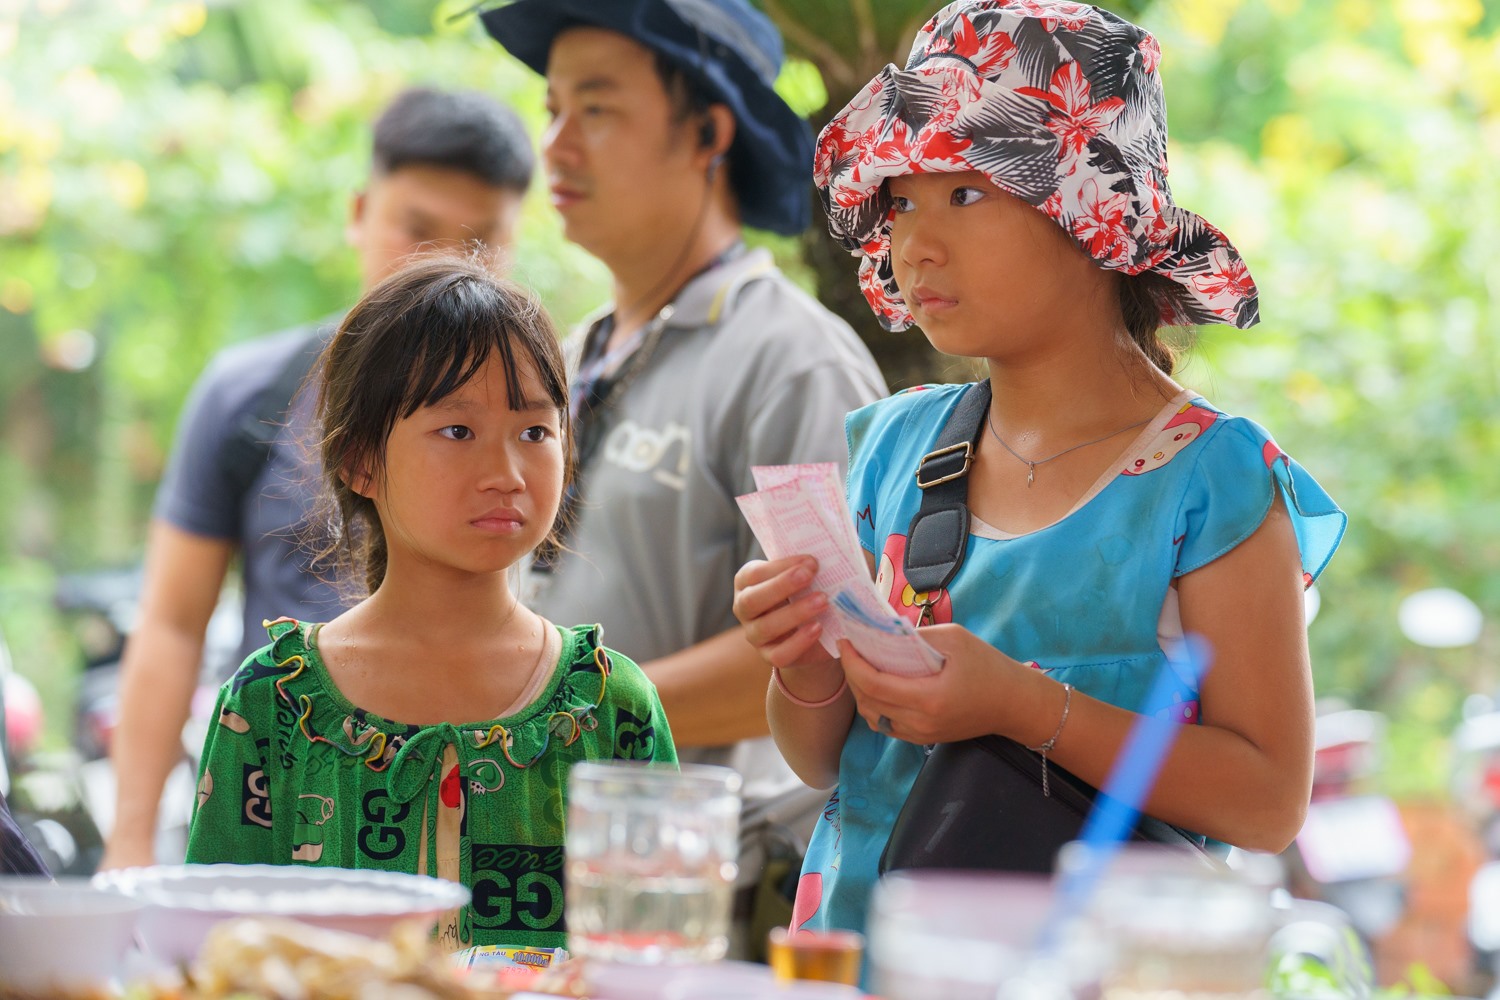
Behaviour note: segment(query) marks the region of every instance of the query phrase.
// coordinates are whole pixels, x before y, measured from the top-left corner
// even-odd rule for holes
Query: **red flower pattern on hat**
[[[1196,274],[1191,277],[1192,284],[1205,295],[1213,299],[1238,298],[1254,290],[1254,285],[1247,267],[1238,257],[1231,257],[1227,251],[1221,248],[1213,251],[1210,255],[1213,267],[1207,274]]]
[[[1148,35],[1139,42],[1137,47],[1141,54],[1143,68],[1148,73],[1156,73],[1160,64],[1161,54],[1159,44],[1153,36]]]
[[[1258,293],[1248,269],[1227,237],[1203,219],[1173,203],[1167,180],[1166,113],[1159,75],[1160,48],[1148,32],[1104,10],[1064,0],[958,0],[939,11],[919,32],[904,70],[889,65],[836,115],[820,136],[813,168],[832,234],[860,260],[859,285],[884,327],[899,331],[912,322],[891,267],[889,233],[894,211],[884,184],[889,178],[919,173],[981,171],[994,185],[1044,212],[1101,266],[1133,275],[1150,270],[1173,282],[1161,306],[1164,324],[1226,323],[1243,328],[1258,322]]]
[[[1121,114],[1125,106],[1123,98],[1115,97],[1096,103],[1090,97],[1091,87],[1077,61],[1070,61],[1060,66],[1053,73],[1048,91],[1030,87],[1017,88],[1016,92],[1044,100],[1056,110],[1047,117],[1047,128],[1061,139],[1063,153],[1081,154],[1087,147],[1089,142]]]
[[[1071,32],[1081,31],[1087,25],[1092,9],[1091,5],[1074,2],[1053,2],[1053,0],[1000,0],[994,3],[986,3],[984,6],[1010,7],[1019,9],[1038,20],[1045,31],[1052,33],[1060,26]]]
[[[1097,183],[1092,177],[1083,183],[1083,211],[1073,217],[1071,224],[1072,233],[1090,255],[1107,266],[1123,267],[1129,260],[1130,231],[1124,220],[1128,209],[1128,197],[1122,192],[1105,197],[1100,194]]]
[[[932,51],[936,53],[947,53],[962,57],[973,65],[978,76],[983,77],[1007,67],[1019,48],[1010,36],[1001,30],[982,37],[974,29],[972,22],[966,17],[960,17],[952,37],[940,37],[934,40]]]

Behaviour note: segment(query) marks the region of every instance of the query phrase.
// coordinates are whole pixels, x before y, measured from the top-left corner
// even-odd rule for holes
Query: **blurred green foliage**
[[[1500,270],[1493,237],[1500,222],[1500,191],[1492,167],[1500,145],[1500,11],[1473,0],[1383,3],[1287,0],[1202,4],[1185,1],[1153,5],[1145,22],[1161,35],[1173,139],[1174,194],[1231,233],[1261,286],[1263,323],[1250,331],[1203,329],[1185,378],[1232,411],[1251,415],[1275,431],[1283,447],[1307,466],[1350,514],[1349,534],[1321,585],[1322,611],[1310,630],[1318,689],[1392,715],[1388,784],[1395,793],[1441,790],[1449,774],[1445,743],[1468,692],[1496,692],[1496,616],[1500,609],[1500,464],[1500,393],[1497,384]],[[1491,621],[1477,645],[1459,650],[1424,650],[1402,637],[1394,619],[1402,595],[1430,586],[1452,586],[1473,598]]]
[[[1471,595],[1491,619],[1500,614],[1500,373],[1497,369],[1500,203],[1500,8],[1475,0],[1146,0],[1109,4],[1159,35],[1171,117],[1174,194],[1234,237],[1261,283],[1264,322],[1252,331],[1202,330],[1183,378],[1225,407],[1265,423],[1351,514],[1349,535],[1321,585],[1322,613],[1310,629],[1319,691],[1392,713],[1391,787],[1398,792],[1440,789],[1447,771],[1444,742],[1466,693],[1500,687],[1493,625],[1475,647],[1438,652],[1414,647],[1395,627],[1398,599],[1418,588],[1446,584]],[[55,571],[136,559],[156,484],[185,392],[209,355],[223,345],[337,309],[356,291],[356,272],[341,240],[348,199],[365,178],[369,121],[408,82],[479,88],[510,100],[539,133],[542,84],[485,38],[461,0],[221,0],[15,0],[0,6],[0,586],[0,620],[22,668],[55,695],[65,687],[67,642],[47,608]],[[904,58],[911,28],[938,5],[910,0],[760,0],[784,24],[794,60],[780,81],[784,94],[816,119],[841,105],[850,88],[826,50],[831,46],[859,83],[879,64]],[[562,240],[539,184],[526,211],[516,276],[533,285],[564,326],[605,300],[603,268]],[[813,266],[796,267],[797,242],[773,241],[776,251],[810,287],[820,281]],[[843,307],[862,334],[873,335],[874,321]]]

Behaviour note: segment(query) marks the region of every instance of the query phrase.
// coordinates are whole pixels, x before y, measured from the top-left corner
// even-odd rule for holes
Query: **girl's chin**
[[[919,328],[933,349],[945,355],[978,360],[988,358],[990,354],[985,345],[978,342],[977,338],[957,335],[955,331],[942,330],[937,324],[925,325],[919,323]]]

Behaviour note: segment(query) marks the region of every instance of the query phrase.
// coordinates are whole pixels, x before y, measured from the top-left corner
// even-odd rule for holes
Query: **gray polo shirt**
[[[738,625],[731,611],[733,576],[742,563],[761,554],[734,500],[752,489],[751,466],[846,460],[844,414],[887,393],[870,352],[847,325],[786,279],[763,248],[742,255],[696,278],[679,294],[661,339],[644,366],[613,398],[607,411],[594,413],[602,440],[581,476],[581,498],[565,551],[551,571],[528,574],[529,606],[558,623],[600,622],[608,644],[641,663],[679,651]],[[826,795],[805,790],[768,737],[715,748],[679,749],[680,760],[734,766],[746,780],[741,883],[752,881],[760,866],[757,844],[776,827],[789,827],[802,846]],[[570,367],[575,371],[586,330],[568,340]]]

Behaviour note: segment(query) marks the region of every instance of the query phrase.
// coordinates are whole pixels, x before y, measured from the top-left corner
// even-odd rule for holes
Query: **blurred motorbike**
[[[1367,943],[1386,935],[1403,916],[1407,904],[1406,873],[1411,857],[1411,844],[1396,804],[1373,787],[1381,768],[1387,719],[1381,713],[1350,708],[1338,703],[1323,703],[1316,721],[1313,788],[1306,821],[1286,855],[1292,894],[1329,903],[1347,913],[1354,928]]]
[[[138,567],[71,572],[58,579],[53,602],[65,618],[82,655],[82,668],[74,703],[72,744],[87,762],[107,758],[113,732],[118,723],[118,674],[125,643],[135,624],[142,573]]]
[[[120,672],[124,647],[138,620],[142,571],[138,566],[115,569],[98,569],[64,575],[58,582],[54,602],[69,622],[82,652],[84,668],[78,686],[73,719],[73,743],[81,758],[79,769],[87,810],[106,838],[113,825],[117,781],[109,751],[119,722]],[[198,759],[219,684],[232,668],[240,630],[239,614],[232,600],[220,600],[210,621],[204,644],[204,658],[189,718],[182,734],[182,756],[167,777],[159,805],[155,851],[159,863],[180,863],[184,855],[194,801]]]
[[[1465,704],[1465,719],[1454,732],[1451,743],[1453,765],[1451,790],[1454,802],[1468,814],[1480,838],[1485,860],[1470,881],[1466,927],[1476,973],[1491,1000],[1500,1000],[1500,708],[1489,696],[1474,696]]]
[[[36,687],[14,670],[4,635],[0,633],[0,789],[19,828],[54,875],[84,875],[93,872],[103,851],[103,840],[84,803],[76,756],[70,752],[44,753],[40,746],[45,721],[43,705]]]

